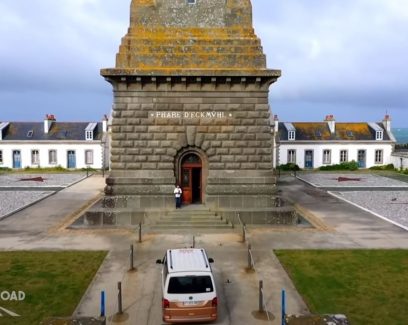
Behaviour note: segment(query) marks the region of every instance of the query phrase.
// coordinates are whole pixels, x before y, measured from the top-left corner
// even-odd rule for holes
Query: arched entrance
[[[180,178],[179,182],[183,192],[182,196],[182,200],[183,204],[191,204],[193,203],[198,204],[202,203],[202,162],[199,156],[195,153],[189,152],[181,157],[181,167]]]

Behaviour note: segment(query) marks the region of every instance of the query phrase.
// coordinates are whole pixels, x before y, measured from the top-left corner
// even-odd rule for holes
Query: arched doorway
[[[200,158],[197,154],[193,153],[188,153],[182,157],[181,162],[180,185],[183,191],[182,198],[183,204],[198,204],[202,203],[202,162]]]

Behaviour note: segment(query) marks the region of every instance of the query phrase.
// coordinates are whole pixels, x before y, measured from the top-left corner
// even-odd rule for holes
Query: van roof
[[[180,272],[199,271],[197,272],[210,271],[211,273],[211,268],[208,259],[207,255],[204,249],[192,248],[186,248],[184,249],[175,249],[167,250],[167,264],[169,273]]]

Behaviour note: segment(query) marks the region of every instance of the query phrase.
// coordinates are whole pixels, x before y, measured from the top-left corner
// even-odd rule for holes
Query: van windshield
[[[171,277],[169,281],[168,292],[170,294],[183,294],[204,293],[213,292],[214,291],[212,280],[210,276],[181,276],[179,277]]]

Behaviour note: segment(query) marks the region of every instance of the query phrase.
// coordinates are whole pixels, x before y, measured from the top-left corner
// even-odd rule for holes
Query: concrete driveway
[[[280,324],[280,289],[287,289],[288,313],[307,313],[307,308],[273,253],[273,249],[287,249],[380,248],[408,248],[408,237],[406,231],[329,195],[323,190],[316,189],[290,176],[285,176],[280,179],[282,195],[300,205],[319,229],[278,227],[259,227],[249,228],[256,272],[247,272],[247,243],[242,243],[239,231],[232,231],[221,234],[204,233],[196,237],[196,247],[204,247],[215,260],[214,269],[219,297],[219,319],[215,324]],[[136,243],[136,232],[121,230],[65,230],[66,226],[84,209],[100,197],[105,181],[101,176],[93,176],[42,201],[0,222],[0,250],[108,250],[109,253],[74,314],[93,316],[99,315],[99,299],[101,290],[106,290],[108,322],[112,324],[161,324],[160,265],[155,265],[155,260],[162,257],[167,248],[192,246],[192,234],[144,234],[142,244]],[[263,280],[267,308],[273,320],[268,322],[265,314],[258,314],[258,280]],[[125,316],[119,318],[115,316],[117,309],[117,281],[123,282]],[[129,265],[129,245],[134,243],[136,272],[127,272]]]

